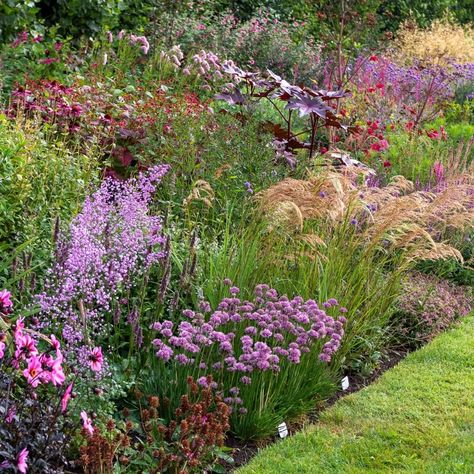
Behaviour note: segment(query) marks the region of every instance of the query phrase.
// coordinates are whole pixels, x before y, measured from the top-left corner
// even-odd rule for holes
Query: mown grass
[[[348,473],[353,474],[406,473],[474,473],[474,315],[465,318],[461,325],[441,335],[422,349],[410,355],[398,365],[384,374],[377,382],[362,391],[345,397],[321,415],[320,420],[294,436],[263,450],[250,464],[239,470],[238,474],[273,473]]]

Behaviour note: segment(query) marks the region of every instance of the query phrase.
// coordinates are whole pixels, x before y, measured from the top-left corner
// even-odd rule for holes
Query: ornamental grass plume
[[[467,173],[456,176],[449,175],[437,186],[428,191],[416,191],[413,183],[402,176],[396,176],[384,187],[369,186],[368,181],[358,185],[360,172],[353,170],[347,170],[343,173],[330,171],[306,180],[286,179],[264,191],[260,192],[256,196],[261,212],[268,217],[270,228],[274,228],[274,221],[286,222],[289,227],[301,228],[300,224],[295,222],[294,205],[299,209],[303,220],[322,220],[334,225],[342,223],[350,213],[350,220],[356,223],[357,229],[363,239],[369,243],[412,251],[409,258],[417,260],[454,258],[462,263],[463,258],[456,246],[460,239],[474,227],[474,208],[473,204],[474,182],[472,174]],[[286,220],[280,215],[288,209]]]
[[[451,17],[445,16],[444,18],[436,20],[427,28],[422,28],[408,21],[403,24],[397,33],[395,45],[396,49],[396,58],[403,63],[410,64],[414,61],[434,65],[449,66],[453,63],[461,64],[474,63],[474,29],[468,25],[460,25],[454,21]]]
[[[68,346],[88,346],[88,350],[82,356],[83,362],[97,372],[102,364],[102,356],[98,348],[92,349],[94,342],[109,335],[111,315],[118,310],[113,305],[142,278],[150,268],[165,255],[161,248],[165,241],[162,232],[162,222],[160,217],[151,214],[150,207],[156,188],[169,169],[168,165],[158,165],[127,181],[119,181],[107,177],[97,192],[86,199],[82,210],[72,222],[67,236],[62,236],[57,245],[54,266],[50,269],[45,292],[36,297],[41,309],[41,327],[53,326],[62,333],[62,337]]]

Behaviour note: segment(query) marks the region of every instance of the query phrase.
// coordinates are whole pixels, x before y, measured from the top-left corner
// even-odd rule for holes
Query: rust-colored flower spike
[[[190,406],[189,398],[187,395],[183,395],[181,399],[181,403],[180,407],[183,413],[187,412],[189,410]]]
[[[113,430],[114,430],[115,426],[115,422],[111,419],[109,419],[106,425],[106,427],[109,432]]]
[[[143,394],[140,390],[136,389],[134,391],[134,395],[137,400],[141,400],[143,396]]]
[[[148,421],[149,421],[150,417],[149,410],[147,409],[142,409],[140,413],[141,420],[145,422]]]
[[[181,436],[185,436],[187,433],[189,428],[189,424],[187,420],[182,420],[180,424],[181,434]]]
[[[128,457],[124,455],[123,455],[121,456],[120,456],[119,460],[120,464],[124,465],[128,465],[130,461]]]
[[[375,14],[371,13],[369,13],[366,18],[366,22],[368,26],[375,26],[377,22],[377,19]]]
[[[155,396],[150,396],[149,398],[149,402],[150,406],[154,408],[158,408],[159,406],[159,397]]]

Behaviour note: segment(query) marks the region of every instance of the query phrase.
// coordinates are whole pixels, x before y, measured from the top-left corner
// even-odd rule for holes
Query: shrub
[[[51,29],[44,35],[33,32],[23,31],[13,41],[0,49],[0,60],[2,64],[2,76],[0,80],[0,93],[10,93],[15,86],[30,81],[44,79],[55,80],[68,80],[68,73],[72,72],[69,41],[57,35],[55,29]]]
[[[472,290],[467,287],[456,286],[436,277],[419,273],[412,273],[405,280],[403,284],[403,292],[398,303],[398,312],[395,318],[395,324],[398,325],[396,332],[399,343],[404,345],[408,344],[417,345],[425,343],[444,330],[459,318],[465,316],[472,310],[474,302]]]
[[[246,21],[241,22],[231,13],[224,14],[215,21],[212,17],[207,19],[184,16],[171,19],[163,15],[159,27],[159,38],[170,38],[174,45],[178,42],[186,53],[193,53],[200,49],[210,50],[225,59],[232,59],[241,65],[263,70],[269,68],[299,84],[310,84],[312,79],[317,79],[320,75],[322,67],[320,47],[313,40],[306,35],[303,22],[286,22],[282,21],[270,11],[260,11],[257,15]]]
[[[26,2],[22,0],[11,0],[0,3],[0,43],[11,41],[18,32],[28,30],[30,26],[36,22],[36,16],[38,9],[36,5],[37,1]]]
[[[38,15],[44,19],[45,23],[49,26],[58,25],[60,32],[70,35],[76,38],[83,36],[88,37],[93,37],[108,29],[114,28],[117,24],[121,12],[124,7],[124,2],[119,0],[44,0],[40,2]]]

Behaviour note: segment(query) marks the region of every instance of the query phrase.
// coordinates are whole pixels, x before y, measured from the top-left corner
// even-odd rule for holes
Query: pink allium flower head
[[[27,462],[28,452],[27,448],[23,448],[19,453],[17,457],[17,468],[20,473],[25,474],[27,471]]]
[[[68,404],[69,401],[71,397],[73,385],[73,383],[72,383],[70,384],[69,384],[65,391],[63,396],[61,400],[61,411],[64,412],[66,411]]]
[[[103,362],[103,356],[101,347],[95,347],[91,352],[89,356],[89,361],[90,367],[93,371],[98,372],[101,370]]]
[[[92,422],[91,417],[90,419],[85,411],[81,411],[81,413],[80,415],[83,422],[83,427],[88,433],[92,435],[94,431],[94,429],[92,425]]]
[[[3,342],[0,342],[0,358],[1,360],[4,356],[4,350],[6,346],[5,345]]]

